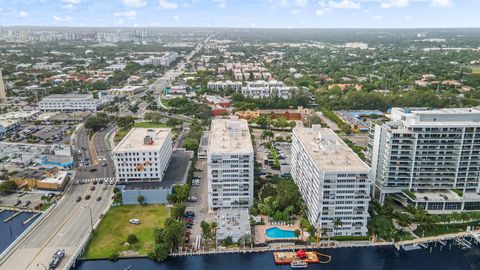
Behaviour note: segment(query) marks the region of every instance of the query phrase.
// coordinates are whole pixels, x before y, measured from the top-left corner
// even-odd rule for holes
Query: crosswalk
[[[112,185],[117,183],[117,181],[116,177],[105,177],[101,178],[94,178],[84,179],[76,180],[75,182],[76,184],[85,183],[91,183],[95,181],[100,182],[101,180],[105,183],[107,183],[112,184]]]

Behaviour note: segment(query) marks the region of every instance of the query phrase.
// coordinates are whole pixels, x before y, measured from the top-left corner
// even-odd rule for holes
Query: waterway
[[[480,270],[480,246],[474,246],[470,249],[463,249],[449,243],[442,247],[431,244],[432,250],[430,248],[406,252],[397,250],[392,246],[384,247],[342,248],[323,250],[319,252],[332,255],[332,261],[327,264],[310,264],[307,269],[335,270],[442,270]],[[177,257],[169,258],[166,262],[158,263],[145,258],[135,259],[124,259],[114,262],[106,260],[88,261],[80,261],[73,270],[123,270],[130,266],[130,270],[178,270],[182,269],[209,270],[248,270],[252,269],[271,270],[291,269],[289,265],[285,266],[274,265],[272,252],[265,253],[231,254]]]
[[[34,215],[34,213],[28,213],[24,212],[17,216],[11,220],[5,223],[4,220],[11,216],[16,212],[13,211],[4,211],[0,213],[0,254],[19,236],[35,221],[38,217],[37,217],[24,225],[21,223]]]

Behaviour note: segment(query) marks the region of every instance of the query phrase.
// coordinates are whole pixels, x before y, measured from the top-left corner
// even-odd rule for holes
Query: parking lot
[[[33,143],[46,144],[64,144],[65,142],[69,142],[70,135],[72,128],[67,125],[50,125],[42,126],[26,125],[14,131],[7,135],[8,141],[13,142]]]
[[[195,196],[198,200],[195,202],[189,202],[187,206],[187,211],[192,211],[195,213],[195,217],[192,228],[190,229],[191,235],[189,244],[194,244],[197,236],[201,236],[201,229],[200,225],[201,221],[205,221],[209,222],[217,220],[214,213],[209,213],[208,208],[208,190],[207,173],[206,160],[198,160],[196,164],[196,170],[193,177],[200,177],[199,185],[192,185],[190,193],[190,196]]]
[[[2,195],[0,198],[0,205],[11,207],[28,208],[33,209],[38,205],[42,203],[43,204],[44,203],[41,199],[43,195],[47,195],[47,193],[29,192],[25,193],[19,192],[18,192],[6,195]],[[26,206],[26,202],[28,202],[29,200],[30,204]]]

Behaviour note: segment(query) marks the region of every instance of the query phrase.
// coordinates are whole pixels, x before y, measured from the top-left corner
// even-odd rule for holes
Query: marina
[[[3,220],[0,223],[0,254],[13,242],[30,226],[32,225],[34,221],[38,218],[41,213],[36,212],[16,211],[8,210],[4,209],[4,210],[0,212],[0,220]]]

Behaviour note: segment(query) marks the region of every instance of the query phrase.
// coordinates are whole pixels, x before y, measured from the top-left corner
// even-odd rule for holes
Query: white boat
[[[308,265],[309,264],[305,262],[300,260],[296,260],[294,261],[290,262],[291,268],[306,268]]]

